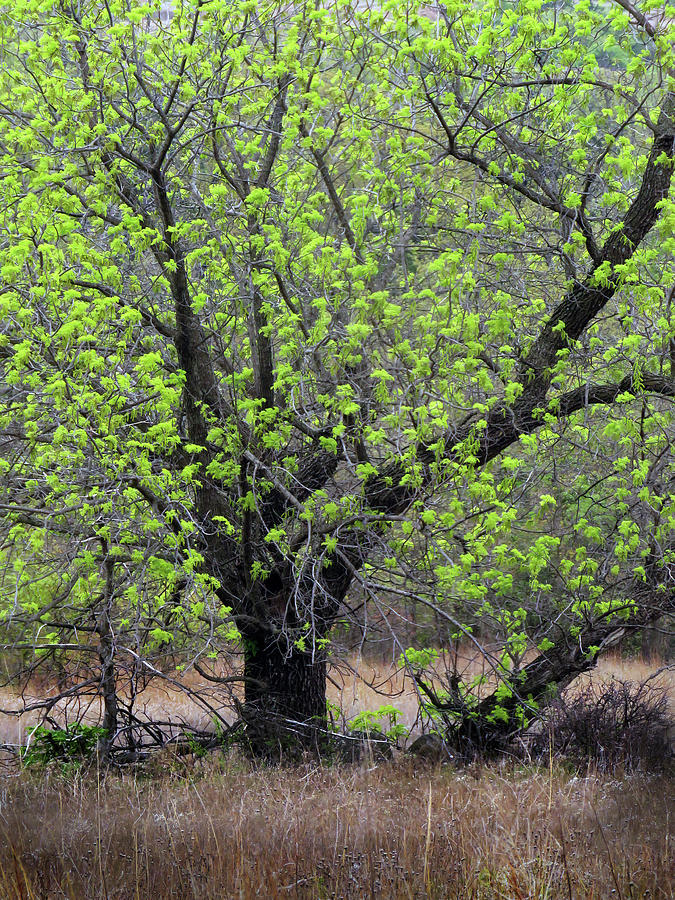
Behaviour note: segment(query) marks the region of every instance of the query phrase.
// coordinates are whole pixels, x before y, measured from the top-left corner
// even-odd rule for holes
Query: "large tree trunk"
[[[320,650],[303,650],[292,644],[285,634],[272,635],[261,633],[245,637],[245,701],[243,711],[248,745],[255,755],[278,758],[300,748],[319,750],[326,733],[326,655]]]
[[[118,723],[118,703],[117,692],[114,637],[111,616],[111,611],[114,595],[114,566],[108,555],[105,564],[105,585],[102,606],[96,621],[96,632],[99,638],[100,690],[103,701],[102,727],[104,732],[99,742],[99,753],[102,761],[107,761],[116,735]],[[108,551],[107,543],[103,541],[103,551],[107,555]]]

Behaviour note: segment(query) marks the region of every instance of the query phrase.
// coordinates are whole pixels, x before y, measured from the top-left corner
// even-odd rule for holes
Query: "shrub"
[[[64,728],[48,728],[40,724],[31,730],[28,743],[21,753],[24,766],[42,766],[54,761],[65,763],[79,763],[94,756],[99,740],[107,733],[103,727],[74,723]]]
[[[391,704],[381,705],[377,710],[366,710],[359,712],[348,724],[350,732],[371,732],[378,733],[392,741],[396,741],[400,738],[406,736],[408,732],[407,727],[399,722],[401,712]]]
[[[654,771],[666,768],[672,761],[671,736],[675,727],[675,721],[669,711],[666,689],[648,684],[613,679],[610,683],[590,684],[578,693],[568,693],[552,704],[544,720],[544,727],[535,740],[536,753],[543,755],[552,749],[554,753],[566,756],[579,764],[593,765],[602,771],[610,771],[620,764],[627,770],[644,769]]]

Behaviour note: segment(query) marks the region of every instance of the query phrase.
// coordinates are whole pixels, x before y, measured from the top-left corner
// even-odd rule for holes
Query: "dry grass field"
[[[39,772],[6,768],[0,782],[0,899],[63,898],[70,900],[163,900],[167,898],[458,898],[509,898],[611,898],[655,900],[675,897],[672,824],[675,817],[674,781],[666,776],[584,773],[552,760],[549,765],[427,766],[402,754],[391,763],[323,767],[312,762],[290,768],[257,768],[233,751],[197,759],[161,751],[146,768],[103,776],[96,768],[65,773],[55,767]],[[348,715],[387,702],[375,689],[392,675],[377,666],[365,674],[375,688],[344,675],[341,691],[333,685],[331,700],[341,701]],[[196,722],[202,714],[177,693],[153,688],[144,700],[149,713],[171,712]],[[644,679],[651,671],[643,663],[615,658],[603,663],[592,677]],[[388,686],[400,695],[391,699],[409,725],[416,719],[416,699],[396,675]],[[6,718],[2,723],[3,739],[17,740],[29,722]],[[675,688],[672,669],[659,679]]]
[[[368,768],[315,767],[255,770],[232,755],[226,759],[209,759],[204,768],[166,757],[151,776],[128,775],[98,778],[95,772],[86,775],[6,778],[0,791],[0,895],[4,898],[68,898],[72,900],[195,898],[493,898],[673,898],[675,888],[671,827],[673,815],[672,783],[664,778],[579,776],[561,770],[491,767],[482,769],[426,768],[407,760]]]

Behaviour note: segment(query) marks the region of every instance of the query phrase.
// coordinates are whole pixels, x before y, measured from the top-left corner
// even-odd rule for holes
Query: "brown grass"
[[[198,760],[163,753],[157,754],[150,770],[103,776],[93,770],[65,775],[56,767],[42,773],[7,770],[0,787],[0,899],[133,900],[175,898],[435,898],[523,900],[527,898],[672,898],[675,894],[670,825],[675,811],[672,779],[575,774],[559,767],[426,768],[405,758],[375,767],[324,767],[313,764],[291,769],[257,769],[233,752]],[[418,705],[409,685],[389,669],[361,667],[366,681],[336,672],[330,699],[342,704],[347,717],[388,701],[379,691],[389,689],[407,724],[413,723]],[[142,700],[149,714],[178,713],[197,723],[203,714],[182,694],[155,685]],[[653,667],[616,657],[602,663],[592,677],[645,679]],[[17,741],[27,722],[7,719],[4,726]],[[661,682],[673,688],[673,671],[662,674]]]
[[[163,770],[142,779],[137,775],[98,777],[96,771],[67,777],[54,772],[40,778],[26,774],[6,779],[0,794],[0,895],[4,898],[68,898],[72,900],[195,898],[422,898],[672,898],[675,887],[671,856],[672,783],[664,779],[577,777],[563,771],[493,767],[480,770],[428,769],[403,761],[368,769],[309,766],[286,770],[256,769],[233,755],[197,764],[164,757]]]

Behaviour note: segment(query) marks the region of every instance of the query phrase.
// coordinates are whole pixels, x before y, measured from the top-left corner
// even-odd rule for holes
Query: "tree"
[[[6,644],[39,662],[75,651],[79,667],[92,656],[91,677],[71,689],[103,694],[109,740],[120,732],[119,678],[155,671],[149,655],[178,647],[194,660],[237,640],[243,649],[244,718],[257,751],[290,730],[313,742],[326,717],[326,659],[333,627],[364,602],[386,612],[402,596],[436,611],[453,642],[471,636],[480,619],[501,639],[502,652],[492,660],[498,683],[487,698],[482,684],[456,683],[457,698],[440,697],[420,674],[420,687],[461,741],[488,743],[520,726],[555,685],[564,685],[621,635],[672,610],[673,203],[671,189],[675,127],[672,26],[627,3],[409,4],[178,2],[169,23],[155,4],[46,2],[2,7],[1,167],[3,206],[2,280],[3,610]]]

